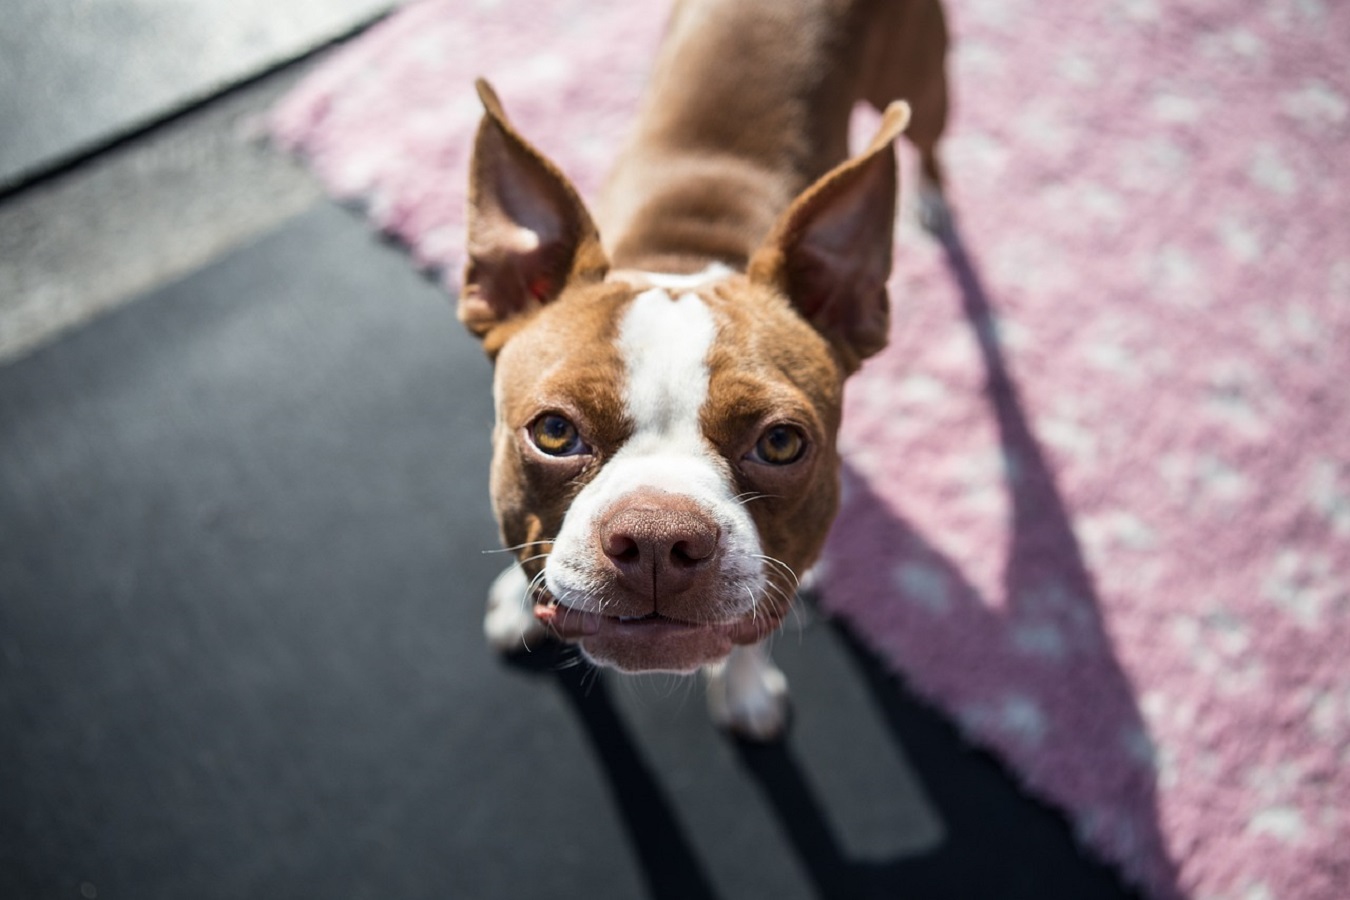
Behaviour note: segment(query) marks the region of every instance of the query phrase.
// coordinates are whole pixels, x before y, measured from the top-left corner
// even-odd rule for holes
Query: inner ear
[[[894,142],[909,120],[909,107],[899,101],[887,108],[876,137],[862,154],[834,168],[801,194],[781,217],[768,238],[752,257],[748,272],[750,278],[785,293],[799,313],[835,346],[849,371],[886,345],[890,307],[886,287],[891,268],[898,181]]]
[[[560,170],[522,137],[507,118],[498,98],[484,80],[476,83],[485,111],[477,132],[470,170],[468,218],[468,256],[458,316],[473,333],[482,338],[495,326],[556,299],[570,281],[600,280],[608,267],[597,230],[577,191]]]

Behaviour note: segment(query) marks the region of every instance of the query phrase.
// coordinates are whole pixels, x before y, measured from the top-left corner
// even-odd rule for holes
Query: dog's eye
[[[770,427],[759,438],[752,455],[756,460],[772,465],[787,465],[800,459],[806,448],[806,441],[801,431],[794,426],[781,424]]]
[[[529,432],[534,445],[548,455],[557,456],[575,455],[584,452],[587,448],[581,440],[578,430],[573,423],[561,415],[551,413],[538,417],[530,427]]]

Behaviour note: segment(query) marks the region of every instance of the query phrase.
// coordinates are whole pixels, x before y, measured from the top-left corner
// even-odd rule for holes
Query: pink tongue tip
[[[565,639],[577,638],[598,633],[601,627],[602,620],[600,616],[590,613],[582,612],[566,608],[551,600],[535,603],[533,613],[537,620],[551,628],[559,636]]]

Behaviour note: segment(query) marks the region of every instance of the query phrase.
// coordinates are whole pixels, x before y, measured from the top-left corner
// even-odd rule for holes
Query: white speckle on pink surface
[[[922,407],[939,403],[947,397],[947,391],[942,381],[920,372],[904,377],[897,386],[891,398],[904,405]]]
[[[1199,43],[1201,55],[1213,63],[1251,64],[1265,58],[1267,54],[1266,42],[1246,27],[1239,26],[1228,30],[1204,33],[1201,37]]]
[[[1350,466],[1332,459],[1321,459],[1313,466],[1307,489],[1310,506],[1324,519],[1338,537],[1350,538]]]
[[[1254,185],[1285,197],[1293,196],[1300,189],[1300,182],[1297,173],[1288,163],[1282,151],[1274,144],[1268,142],[1257,145],[1250,158],[1248,174]]]
[[[1033,744],[1040,744],[1047,736],[1048,724],[1036,700],[1028,696],[1014,695],[1004,699],[998,714],[998,727],[1012,735],[1018,740]]]
[[[962,78],[990,78],[999,77],[1005,73],[1004,57],[1001,52],[985,41],[962,42],[954,51],[952,62],[953,68],[960,73]]]
[[[1159,20],[1161,13],[1158,0],[1125,0],[1121,7],[1127,20],[1134,23],[1153,23]]]
[[[901,598],[922,608],[930,613],[941,614],[950,611],[949,583],[943,571],[931,565],[916,561],[908,561],[895,568],[893,575],[893,582]]]
[[[1345,122],[1350,111],[1350,104],[1344,95],[1320,78],[1307,80],[1298,90],[1288,91],[1280,96],[1281,109],[1304,126],[1314,130],[1319,130],[1327,126],[1336,126]]]
[[[1297,809],[1289,806],[1271,806],[1258,811],[1251,821],[1248,830],[1253,836],[1270,836],[1282,842],[1293,844],[1298,843],[1305,833],[1305,823],[1301,814]]]
[[[1277,896],[1273,893],[1270,887],[1264,882],[1258,880],[1248,884],[1240,895],[1239,900],[1278,900]]]
[[[1262,596],[1291,617],[1301,628],[1313,630],[1321,628],[1328,612],[1343,616],[1350,598],[1350,591],[1343,576],[1338,575],[1329,556],[1321,553],[1300,551],[1287,548],[1280,551],[1270,566],[1262,585]]]
[[[1235,215],[1227,215],[1217,223],[1218,234],[1224,246],[1235,262],[1245,264],[1256,262],[1261,258],[1263,247],[1259,231],[1251,225],[1242,221]]]
[[[1192,163],[1190,155],[1182,145],[1167,136],[1154,134],[1137,142],[1122,144],[1114,148],[1118,161],[1118,183],[1133,193],[1156,194],[1177,189],[1177,185],[1189,177]]]
[[[1155,96],[1150,104],[1150,112],[1157,121],[1164,124],[1186,124],[1198,121],[1201,117],[1203,112],[1201,104],[1196,98],[1178,93],[1162,92]]]
[[[1015,627],[1012,632],[1012,641],[1017,650],[1026,655],[1056,662],[1064,659],[1067,655],[1066,640],[1061,630],[1053,623],[1025,623]]]

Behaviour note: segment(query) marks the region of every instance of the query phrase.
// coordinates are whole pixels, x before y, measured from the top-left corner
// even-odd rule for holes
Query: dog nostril
[[[715,535],[710,533],[697,535],[685,540],[678,540],[672,545],[670,556],[672,564],[678,567],[690,567],[695,566],[712,556],[716,547],[717,539]]]
[[[696,564],[699,558],[690,553],[689,546],[686,542],[679,542],[672,547],[671,554],[671,562],[677,566],[690,566]]]
[[[604,550],[607,556],[618,562],[634,562],[640,559],[641,553],[638,543],[631,537],[621,534],[611,534],[605,539]]]

